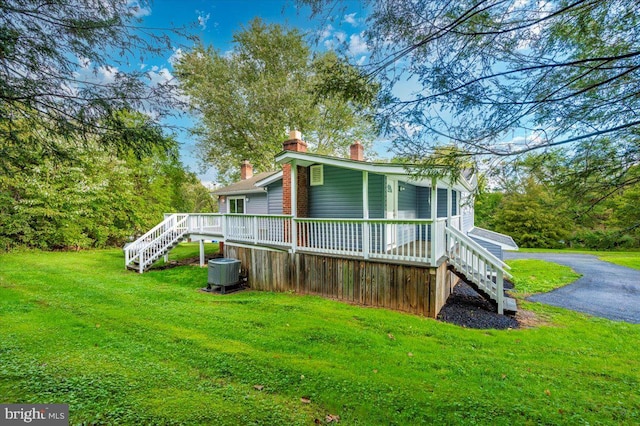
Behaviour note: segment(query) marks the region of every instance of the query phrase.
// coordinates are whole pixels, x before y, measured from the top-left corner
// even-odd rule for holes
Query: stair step
[[[503,299],[503,308],[504,312],[516,313],[517,311],[517,304],[515,299],[514,298],[506,297],[506,295]]]

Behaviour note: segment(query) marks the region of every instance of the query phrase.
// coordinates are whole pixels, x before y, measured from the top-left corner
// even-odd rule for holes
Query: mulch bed
[[[519,328],[519,321],[513,316],[509,315],[499,315],[493,305],[473,290],[470,286],[463,282],[459,282],[455,287],[447,302],[441,310],[438,316],[438,320],[449,323],[455,324],[463,327],[479,329],[500,329]],[[511,283],[505,281],[505,289],[514,288]]]

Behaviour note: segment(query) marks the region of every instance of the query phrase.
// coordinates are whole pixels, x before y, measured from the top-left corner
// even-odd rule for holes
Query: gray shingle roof
[[[518,246],[512,238],[512,237],[507,235],[488,230],[483,228],[475,227],[467,233],[471,236],[494,242],[500,245],[505,249],[517,250]]]
[[[270,172],[265,172],[259,173],[246,180],[242,180],[219,189],[212,191],[212,195],[237,195],[251,193],[256,193],[265,192],[266,188],[260,188],[255,186],[256,182],[267,178],[279,172],[277,171],[272,171]]]

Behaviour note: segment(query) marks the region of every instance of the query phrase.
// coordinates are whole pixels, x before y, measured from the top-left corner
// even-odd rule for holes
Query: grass
[[[521,306],[531,311],[548,325],[518,330],[473,330],[401,313],[353,306],[315,297],[250,291],[224,296],[198,292],[206,284],[206,269],[185,266],[141,275],[124,270],[121,250],[69,253],[19,252],[0,255],[0,403],[69,403],[72,424],[230,424],[307,425],[330,414],[340,415],[342,425],[411,424],[636,424],[640,422],[640,347],[640,326],[601,319],[524,301]]]
[[[529,259],[516,259],[505,262],[512,268],[510,272],[513,276],[512,280],[515,287],[512,292],[524,297],[537,293],[547,292],[571,283],[581,277],[581,275],[573,271],[570,267],[554,263],[541,260]]]
[[[627,267],[640,270],[640,251],[595,251],[591,250],[547,249],[521,248],[519,252],[542,253],[565,253],[588,254],[596,256],[601,260]]]

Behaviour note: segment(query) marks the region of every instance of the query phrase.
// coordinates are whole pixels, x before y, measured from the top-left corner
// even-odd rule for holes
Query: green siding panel
[[[431,187],[417,187],[417,196],[418,204],[417,208],[418,212],[417,218],[427,219],[431,217],[431,205],[430,201],[431,193]]]
[[[385,179],[383,175],[373,174],[371,172],[368,176],[369,202],[369,218],[378,219],[384,218],[385,202]]]
[[[309,187],[309,216],[315,218],[363,218],[362,199],[362,172],[324,165],[324,184],[322,185]]]
[[[398,219],[412,219],[417,217],[417,191],[415,186],[401,181],[398,188]]]

